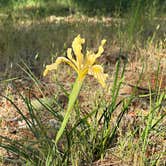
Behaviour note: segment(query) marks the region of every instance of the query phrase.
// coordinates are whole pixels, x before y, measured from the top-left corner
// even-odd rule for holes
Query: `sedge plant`
[[[104,48],[103,47],[106,41],[105,39],[102,40],[97,53],[95,55],[95,53],[91,51],[87,51],[85,56],[84,54],[83,56],[82,50],[82,46],[85,42],[85,39],[81,38],[79,34],[73,41],[72,46],[73,47],[71,48],[68,48],[67,53],[67,58],[65,57],[58,57],[54,63],[50,65],[47,65],[45,70],[44,71],[43,75],[46,76],[48,72],[52,70],[56,70],[59,64],[63,62],[66,63],[76,71],[78,76],[77,77],[72,90],[69,97],[68,105],[66,113],[64,117],[64,119],[58,132],[55,139],[56,145],[63,133],[68,121],[72,110],[76,100],[78,96],[82,86],[84,80],[87,74],[93,75],[99,82],[104,88],[106,86],[105,82],[108,75],[103,72],[103,67],[100,65],[96,65],[95,62],[98,57],[100,57],[104,50]],[[72,52],[72,48],[74,53],[76,58],[75,60],[73,57]]]

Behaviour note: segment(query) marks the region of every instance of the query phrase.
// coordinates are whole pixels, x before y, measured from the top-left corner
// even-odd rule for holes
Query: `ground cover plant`
[[[0,55],[1,59],[0,72],[0,165],[135,165],[165,165],[166,157],[166,133],[166,72],[165,17],[163,1],[158,0],[148,1],[139,1],[132,2],[123,0],[113,1],[111,6],[107,0],[102,4],[99,0],[89,1],[52,1],[36,0],[20,1],[0,1]],[[63,65],[58,64],[65,61]]]

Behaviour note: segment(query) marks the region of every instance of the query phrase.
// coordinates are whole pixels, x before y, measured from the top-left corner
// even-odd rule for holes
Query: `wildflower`
[[[83,55],[82,50],[82,46],[85,42],[85,39],[81,38],[79,34],[74,40],[72,44],[72,48],[70,48],[68,48],[67,53],[67,58],[63,57],[58,57],[54,63],[50,65],[47,65],[45,70],[43,74],[44,76],[47,75],[48,72],[52,70],[56,70],[57,69],[59,64],[63,62],[68,64],[70,66],[76,71],[78,75],[78,79],[81,81],[84,80],[84,79],[87,74],[92,75],[94,76],[103,87],[105,87],[105,82],[108,75],[103,73],[103,67],[100,65],[98,65],[94,64],[97,58],[100,57],[104,50],[103,47],[106,41],[105,39],[101,41],[101,45],[99,46],[98,51],[95,55],[95,53],[91,51],[87,51],[85,56]],[[74,59],[72,53],[72,49],[75,55],[76,59]]]
[[[105,87],[105,82],[108,75],[106,74],[104,74],[103,69],[101,65],[96,65],[95,62],[98,57],[100,57],[104,50],[103,47],[106,41],[107,40],[102,40],[100,45],[96,54],[91,51],[87,51],[85,56],[83,55],[82,50],[82,46],[85,42],[85,39],[81,38],[79,34],[74,40],[72,43],[72,48],[69,48],[68,47],[67,54],[67,58],[63,57],[58,57],[54,63],[50,65],[47,65],[45,70],[44,71],[43,76],[47,75],[48,72],[52,70],[56,70],[58,68],[59,64],[63,62],[68,64],[70,66],[77,72],[78,76],[75,82],[72,90],[69,97],[67,110],[60,128],[57,134],[55,140],[56,145],[63,133],[68,121],[75,102],[81,89],[82,85],[84,79],[87,74],[92,75],[96,78],[103,87]],[[73,50],[74,53],[76,58],[73,58],[72,51],[73,48]]]

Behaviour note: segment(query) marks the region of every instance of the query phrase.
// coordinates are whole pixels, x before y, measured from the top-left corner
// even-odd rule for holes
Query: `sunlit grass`
[[[64,108],[62,108],[56,96],[52,97],[54,106],[47,101],[47,98],[37,98],[33,99],[25,97],[20,94],[19,95],[30,116],[26,117],[24,114],[23,108],[18,106],[14,100],[14,94],[3,96],[11,105],[15,107],[16,112],[22,116],[22,118],[26,123],[26,130],[29,130],[33,134],[33,139],[24,138],[20,138],[19,142],[5,137],[1,134],[1,141],[0,146],[15,154],[20,155],[19,159],[10,160],[4,157],[2,161],[4,162],[19,163],[32,165],[46,165],[51,163],[53,165],[62,164],[66,165],[70,164],[75,165],[97,162],[97,160],[102,159],[101,162],[107,160],[107,156],[113,157],[114,155],[115,160],[111,160],[113,163],[118,161],[118,162],[129,165],[134,162],[140,165],[157,163],[158,164],[164,164],[164,144],[163,140],[164,136],[164,131],[165,107],[164,103],[165,99],[165,91],[159,88],[152,92],[150,85],[148,94],[137,95],[137,84],[135,87],[133,93],[123,98],[119,102],[120,91],[124,82],[124,78],[125,70],[120,68],[120,61],[116,65],[113,82],[105,93],[110,95],[110,99],[96,95],[93,106],[88,112],[83,113],[83,107],[77,102],[75,103],[72,115],[57,145],[55,142],[55,137],[59,129],[64,117]],[[147,108],[135,108],[134,112],[130,113],[134,104],[137,100],[142,102],[146,100]],[[43,115],[47,112],[48,119],[43,121]],[[34,76],[31,74],[31,79],[35,80]],[[40,103],[38,108],[34,103]],[[161,79],[158,84],[161,85]],[[142,77],[141,76],[138,85]],[[156,79],[157,82],[160,79]],[[7,91],[6,94],[10,94]],[[160,65],[158,71],[159,73]]]
[[[112,143],[116,138],[116,132],[121,120],[133,98],[125,99],[118,103],[116,102],[120,88],[121,87],[124,73],[124,69],[120,73],[120,62],[118,62],[115,71],[116,69],[114,84],[113,88],[110,92],[112,97],[112,101],[107,102],[103,99],[103,104],[96,100],[96,105],[91,111],[86,114],[82,115],[79,112],[82,110],[76,105],[74,106],[75,116],[69,123],[62,134],[62,137],[58,137],[59,141],[58,145],[54,140],[54,136],[50,138],[50,132],[57,134],[57,128],[50,128],[48,123],[42,121],[42,118],[39,111],[33,105],[30,99],[20,95],[27,108],[30,118],[26,117],[23,113],[22,109],[17,106],[9,97],[3,96],[6,100],[10,102],[17,112],[22,117],[31,133],[33,134],[35,140],[27,140],[13,141],[7,137],[1,136],[1,142],[0,146],[20,156],[20,158],[23,162],[40,165],[52,162],[53,165],[60,164],[67,164],[71,163],[74,165],[78,165],[82,163],[92,163],[94,160],[105,157],[105,150],[110,147]],[[39,99],[37,99],[48,113],[49,113],[55,121],[60,124],[63,118],[62,112],[58,111],[58,107],[53,107]],[[111,115],[115,112],[117,108],[121,103],[122,105],[121,113],[120,111],[112,124],[111,122]],[[121,78],[119,81],[118,77],[119,73]],[[23,144],[19,144],[20,141],[24,143]],[[85,151],[87,155],[85,157]],[[57,158],[53,158],[54,155]]]

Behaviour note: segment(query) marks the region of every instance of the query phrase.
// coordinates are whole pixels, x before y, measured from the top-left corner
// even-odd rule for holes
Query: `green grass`
[[[118,61],[115,67],[115,71],[114,75],[113,84],[108,92],[111,96],[110,100],[106,100],[104,96],[100,98],[95,98],[95,103],[91,110],[86,113],[82,113],[82,109],[79,104],[79,99],[76,103],[71,117],[58,144],[55,143],[55,137],[64,117],[64,108],[61,107],[58,99],[54,97],[53,105],[46,102],[48,100],[37,98],[33,99],[25,97],[18,92],[19,95],[28,110],[29,117],[26,117],[23,110],[17,106],[11,97],[1,96],[11,103],[14,107],[16,111],[26,123],[27,129],[33,134],[33,139],[28,139],[23,137],[15,141],[2,135],[0,137],[0,147],[4,148],[8,151],[20,157],[13,160],[1,156],[2,163],[19,163],[29,165],[79,165],[88,164],[92,165],[95,161],[105,158],[106,154],[118,156],[118,161],[128,165],[133,161],[140,165],[156,165],[164,164],[164,147],[161,140],[164,138],[164,129],[165,107],[164,103],[166,95],[164,91],[160,89],[160,85],[153,94],[149,86],[149,93],[145,95],[136,95],[137,87],[136,85],[132,94],[120,100],[118,100],[122,86],[124,82],[125,67]],[[141,110],[138,115],[134,117],[137,119],[126,122],[128,113],[132,107],[133,102],[141,98],[145,100],[149,99],[149,109],[146,115],[141,114]],[[34,101],[40,103],[42,109],[40,109],[34,105]],[[162,148],[157,150],[157,154],[152,147],[158,147]],[[49,118],[47,120],[43,120],[46,113]],[[29,75],[32,80],[36,79],[33,75]],[[142,78],[141,74],[138,83],[138,85]],[[25,73],[29,72],[29,69],[25,69]],[[53,120],[52,123],[48,121],[49,119]],[[115,152],[108,153],[113,150]],[[124,125],[128,122],[127,126]],[[133,142],[138,142],[134,144]]]
[[[48,124],[42,122],[42,118],[40,114],[40,110],[36,110],[32,103],[30,99],[22,96],[21,97],[27,108],[30,118],[28,118],[24,115],[22,110],[9,98],[5,96],[2,96],[5,98],[14,106],[18,114],[20,114],[22,118],[26,123],[29,129],[32,133],[34,137],[34,141],[30,140],[24,140],[14,141],[6,137],[1,136],[1,142],[0,146],[10,151],[15,154],[19,155],[22,163],[27,163],[33,165],[51,165],[58,165],[56,164],[64,165],[68,165],[70,162],[73,165],[79,165],[84,163],[90,163],[105,156],[106,149],[111,147],[116,138],[118,128],[122,118],[126,111],[133,98],[132,96],[128,99],[124,99],[117,103],[117,99],[120,88],[123,80],[124,70],[120,73],[120,69],[120,62],[118,62],[115,70],[116,70],[113,88],[111,90],[112,101],[107,102],[103,100],[102,102],[97,102],[95,107],[88,114],[84,115],[80,114],[81,110],[78,105],[75,105],[75,116],[69,124],[59,141],[58,145],[54,142],[54,138],[50,138],[48,131],[52,130],[56,134],[57,128],[49,128]],[[47,103],[41,102],[43,100],[37,99],[49,114],[60,124],[62,120],[63,115],[60,115],[62,111],[57,109],[58,107],[53,108]],[[115,124],[111,123],[112,115],[120,105],[122,105],[121,111],[120,111],[115,119]],[[118,78],[119,73],[120,75],[120,80]]]

